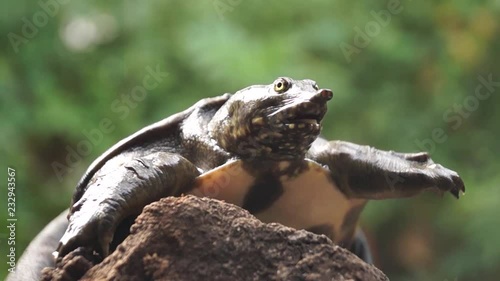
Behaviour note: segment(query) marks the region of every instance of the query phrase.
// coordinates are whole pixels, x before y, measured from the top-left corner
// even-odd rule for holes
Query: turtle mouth
[[[284,125],[290,129],[308,129],[313,132],[321,130],[321,122],[324,115],[326,111],[326,109],[316,105],[308,103],[306,103],[301,106],[294,108],[290,109],[283,121]]]
[[[321,105],[309,102],[303,102],[289,107],[274,114],[273,118],[269,120],[269,129],[265,130],[263,134],[258,134],[258,140],[263,144],[267,146],[272,150],[271,154],[281,159],[292,159],[298,157],[307,151],[312,143],[320,133],[321,129],[321,122],[326,112],[326,105]]]
[[[315,128],[319,129],[322,118],[323,117],[319,114],[314,114],[309,113],[305,114],[298,114],[295,116],[291,118],[287,118],[284,123],[288,126],[289,125],[295,125],[299,128],[304,128],[306,127]]]

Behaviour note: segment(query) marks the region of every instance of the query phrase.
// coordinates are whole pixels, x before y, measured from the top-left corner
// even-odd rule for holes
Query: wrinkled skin
[[[127,217],[139,214],[144,206],[166,196],[177,196],[191,192],[197,179],[208,173],[229,162],[237,160],[249,175],[262,186],[263,180],[267,187],[257,193],[249,191],[239,202],[257,217],[278,202],[282,193],[266,193],[282,183],[282,178],[293,179],[307,172],[318,170],[328,176],[330,182],[327,187],[337,189],[347,207],[343,223],[334,227],[341,236],[330,235],[333,241],[344,245],[366,260],[370,258],[361,233],[355,231],[360,212],[367,200],[408,197],[413,196],[425,190],[430,190],[439,193],[450,192],[456,197],[465,190],[463,182],[455,172],[434,163],[426,153],[400,153],[385,151],[341,141],[328,141],[319,137],[322,121],[327,109],[327,103],[332,97],[332,91],[325,89],[320,89],[313,80],[293,80],[289,78],[278,78],[273,84],[247,87],[232,95],[225,95],[200,101],[191,108],[145,128],[118,143],[107,151],[91,165],[77,186],[69,216],[69,224],[57,248],[56,256],[60,258],[78,247],[90,247],[103,257],[109,254],[109,247],[119,223]],[[319,225],[304,228],[317,233],[329,235],[333,231],[327,226]],[[272,214],[262,216],[273,222]]]

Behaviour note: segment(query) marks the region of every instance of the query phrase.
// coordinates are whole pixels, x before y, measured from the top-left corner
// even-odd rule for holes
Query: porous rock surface
[[[195,281],[202,280],[327,280],[389,280],[382,272],[372,265],[367,264],[348,251],[333,244],[326,236],[313,234],[302,230],[295,230],[279,224],[264,224],[246,211],[236,206],[215,200],[190,196],[176,198],[169,197],[148,205],[137,219],[131,229],[131,233],[117,249],[102,262],[92,267],[92,254],[81,248],[74,251],[57,264],[55,269],[44,269],[44,280],[76,280],[86,271],[81,280],[191,280]]]

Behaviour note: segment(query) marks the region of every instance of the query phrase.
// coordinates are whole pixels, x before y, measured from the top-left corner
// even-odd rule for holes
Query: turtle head
[[[278,160],[291,160],[303,158],[313,142],[319,135],[321,128],[321,122],[327,110],[326,102],[332,98],[332,91],[327,89],[320,89],[313,80],[293,80],[289,78],[283,77],[277,79],[273,84],[265,85],[250,86],[235,93],[218,111],[209,124],[209,132],[219,146],[243,159]]]

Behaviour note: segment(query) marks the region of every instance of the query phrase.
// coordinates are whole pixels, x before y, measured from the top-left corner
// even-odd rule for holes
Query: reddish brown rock
[[[265,280],[388,280],[384,274],[372,265],[368,265],[346,250],[334,245],[328,238],[303,231],[299,231],[277,224],[264,224],[244,210],[236,206],[211,199],[187,196],[179,198],[168,197],[147,206],[131,228],[131,234],[110,256],[87,272],[81,280]],[[94,258],[80,249],[80,254],[73,252],[58,264],[57,269],[45,270],[44,279],[71,280],[88,267],[88,262]]]

